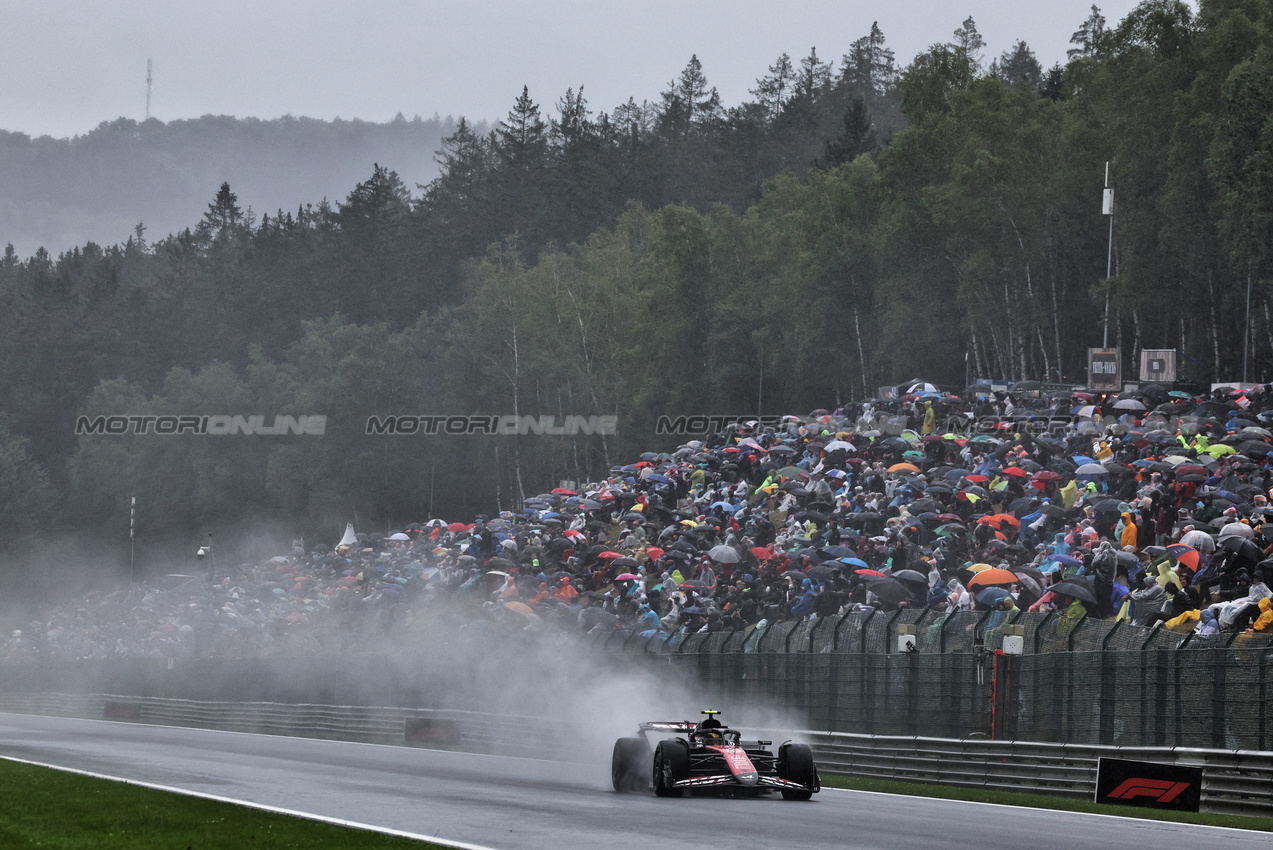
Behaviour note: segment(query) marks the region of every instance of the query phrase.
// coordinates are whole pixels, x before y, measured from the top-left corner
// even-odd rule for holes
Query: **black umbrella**
[[[1093,589],[1086,582],[1069,580],[1061,582],[1049,588],[1054,592],[1072,597],[1089,604],[1097,605],[1097,600]]]
[[[900,581],[912,584],[921,584],[927,587],[929,583],[928,577],[917,571],[907,569],[891,573],[892,577]]]
[[[805,576],[815,581],[829,581],[835,578],[835,573],[830,567],[820,565],[811,568],[805,572]]]
[[[910,598],[912,592],[900,582],[890,577],[874,577],[868,577],[865,585],[868,590],[874,594],[886,605],[896,605]]]

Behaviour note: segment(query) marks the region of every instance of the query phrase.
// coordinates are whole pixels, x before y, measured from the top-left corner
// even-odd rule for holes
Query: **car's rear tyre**
[[[621,738],[615,741],[612,757],[612,782],[615,792],[631,792],[648,790],[648,769],[651,754],[645,742],[639,738]]]
[[[806,744],[785,744],[780,748],[777,766],[778,777],[801,784],[805,790],[784,789],[780,792],[785,800],[809,800],[820,785],[811,750]]]
[[[653,783],[656,795],[662,797],[681,797],[684,789],[672,787],[674,783],[689,777],[689,757],[688,748],[683,741],[676,739],[668,739],[659,743],[654,754]]]

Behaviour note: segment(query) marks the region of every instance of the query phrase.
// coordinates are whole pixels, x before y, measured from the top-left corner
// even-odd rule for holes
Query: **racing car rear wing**
[[[659,722],[644,722],[639,725],[639,731],[646,731],[676,732],[688,734],[696,728],[696,723],[689,721],[669,721]]]

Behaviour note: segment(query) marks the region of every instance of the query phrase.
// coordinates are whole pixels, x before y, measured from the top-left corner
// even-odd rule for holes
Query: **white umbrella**
[[[1180,541],[1183,544],[1191,546],[1200,551],[1200,552],[1209,553],[1213,552],[1215,548],[1215,542],[1211,535],[1204,531],[1194,529],[1184,534]]]
[[[1102,476],[1108,474],[1108,470],[1101,465],[1092,463],[1094,464],[1084,464],[1078,467],[1076,471],[1076,475],[1081,476]]]
[[[907,394],[934,393],[938,392],[937,388],[930,383],[916,383],[908,387]]]
[[[1146,406],[1138,400],[1133,398],[1117,400],[1113,405],[1113,409],[1141,412],[1146,411]]]
[[[825,445],[824,449],[828,452],[831,452],[839,450],[852,451],[856,451],[855,447],[850,443],[843,440],[833,440]]]
[[[357,540],[352,523],[348,523],[346,530],[340,541],[337,545],[337,549],[344,546],[352,546]]]
[[[1254,537],[1254,531],[1250,526],[1240,522],[1232,522],[1223,526],[1220,532],[1219,539],[1222,544],[1227,538],[1240,537],[1251,539]]]
[[[715,547],[708,552],[708,557],[720,563],[727,564],[739,563],[740,556],[737,550],[730,546],[723,544]]]
[[[392,541],[409,541],[410,537],[406,534],[402,532],[398,532],[390,536],[388,539]]]

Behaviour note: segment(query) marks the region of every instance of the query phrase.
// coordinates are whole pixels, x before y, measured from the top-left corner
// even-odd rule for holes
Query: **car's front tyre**
[[[804,786],[804,790],[784,789],[780,792],[785,800],[809,800],[820,785],[811,749],[807,745],[790,743],[780,747],[777,769],[778,777]]]
[[[651,754],[645,742],[639,738],[619,738],[615,743],[612,755],[612,782],[615,792],[633,792],[648,790],[647,769]]]
[[[684,789],[674,788],[674,783],[689,777],[689,754],[687,745],[679,739],[668,739],[659,743],[655,751],[653,767],[653,782],[656,795],[662,797],[681,797]]]

